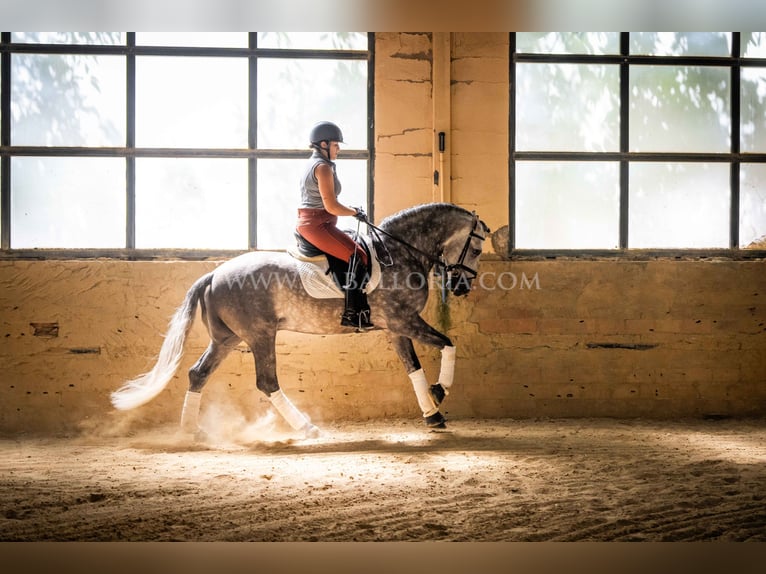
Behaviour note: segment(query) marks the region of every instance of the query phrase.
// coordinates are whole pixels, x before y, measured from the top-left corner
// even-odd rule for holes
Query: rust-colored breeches
[[[300,235],[320,250],[348,263],[355,250],[363,263],[368,267],[367,253],[345,233],[337,228],[337,217],[322,209],[299,208],[298,213],[298,221],[296,229]]]

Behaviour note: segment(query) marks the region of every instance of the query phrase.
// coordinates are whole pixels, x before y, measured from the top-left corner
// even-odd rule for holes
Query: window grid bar
[[[509,42],[510,57],[509,62],[509,114],[510,124],[508,132],[509,157],[510,159],[508,168],[509,186],[509,207],[508,211],[509,233],[507,251],[509,257],[515,249],[516,227],[516,158],[517,154],[516,149],[515,127],[516,119],[516,60],[517,56],[516,49],[516,34],[511,32]]]
[[[306,158],[310,157],[310,151],[294,149],[263,149],[259,150],[243,148],[149,148],[127,147],[58,147],[36,146],[1,146],[0,153],[19,156],[66,157],[72,156],[95,157],[157,157],[180,158],[247,158],[251,157],[263,159],[295,159]],[[366,150],[343,150],[342,159],[369,159],[370,153]]]
[[[745,67],[761,67],[766,66],[766,58],[746,58],[738,55],[726,56],[651,56],[624,54],[603,55],[599,54],[544,54],[516,53],[515,60],[519,63],[549,63],[572,64],[611,64],[615,65],[626,64],[632,65],[675,66],[726,67],[737,65]],[[621,50],[625,48],[621,39]]]
[[[10,155],[0,151],[0,249],[7,250],[11,247],[11,160]],[[11,56],[10,52],[3,50],[0,57],[0,150],[11,146],[11,135],[10,131],[11,119]],[[0,48],[10,42],[11,32],[1,32],[0,37]]]
[[[257,150],[257,124],[258,58],[251,54],[248,58],[248,150]],[[255,156],[248,156],[248,249],[257,249],[257,223],[258,217],[257,204],[257,186],[258,164]],[[253,53],[257,48],[257,33],[251,31],[248,35],[249,48]]]
[[[231,57],[238,58],[254,56],[260,58],[305,59],[336,59],[367,60],[367,51],[361,50],[321,50],[276,48],[270,49],[260,49],[256,47],[240,48],[165,46],[143,46],[127,43],[123,45],[52,44],[11,43],[10,38],[0,49],[0,51],[24,54],[126,55],[130,53],[139,56],[213,57]]]
[[[556,160],[569,161],[618,161],[651,162],[669,162],[673,161],[695,163],[728,163],[734,161],[761,163],[766,162],[766,153],[725,153],[661,152],[567,152],[545,151],[515,151],[515,158],[527,161],[552,161]]]
[[[131,249],[135,248],[136,244],[136,173],[135,154],[126,154],[126,248]],[[136,62],[135,55],[129,51],[126,58],[126,150],[135,150],[135,131],[136,79]],[[127,33],[127,44],[129,48],[135,45],[135,33]]]
[[[739,65],[735,64],[731,69],[730,89],[731,113],[731,149],[732,159],[730,167],[730,239],[729,248],[734,249],[739,248],[740,202],[740,163],[737,158],[740,154],[740,131],[741,109],[740,92],[741,70]],[[741,52],[741,37],[739,32],[733,32],[732,37],[732,57],[739,59]]]
[[[620,148],[619,189],[620,193],[619,206],[619,229],[618,244],[620,249],[627,249],[629,245],[629,204],[630,200],[629,183],[630,162],[627,157],[629,150],[629,93],[630,67],[626,59],[629,53],[629,32],[621,32],[620,37],[620,48],[622,59],[620,66],[620,124],[619,128]]]
[[[375,220],[374,189],[374,169],[375,147],[375,113],[374,106],[375,80],[375,34],[371,32],[367,34],[368,39],[367,94],[367,116],[368,120],[367,141],[368,158],[367,167],[367,196],[368,216],[371,222]]]

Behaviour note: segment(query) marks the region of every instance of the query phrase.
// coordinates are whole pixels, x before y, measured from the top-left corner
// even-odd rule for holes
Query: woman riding
[[[369,262],[366,251],[346,234],[337,227],[338,216],[353,216],[363,222],[367,220],[366,215],[361,208],[348,207],[340,203],[337,198],[341,191],[341,183],[337,175],[335,163],[343,138],[340,128],[332,122],[325,121],[317,123],[312,129],[309,138],[313,152],[305,172],[300,181],[301,199],[296,230],[301,237],[321,251],[350,265],[343,288],[345,295],[345,307],[341,317],[341,325],[353,327],[363,331],[374,326],[370,321],[370,310],[363,287],[368,277]]]

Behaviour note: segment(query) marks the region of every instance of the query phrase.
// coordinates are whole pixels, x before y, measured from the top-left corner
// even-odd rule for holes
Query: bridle
[[[465,262],[472,239],[477,238],[483,242],[487,238],[477,232],[480,220],[476,213],[472,211],[473,221],[472,227],[463,246],[459,257],[455,263],[448,263],[441,253],[437,258],[412,245],[399,237],[395,236],[367,221],[367,225],[378,244],[385,247],[378,234],[382,234],[396,241],[404,246],[409,250],[423,257],[439,270],[446,278],[444,286],[454,292],[460,286],[459,275],[462,272],[466,280],[470,282],[478,275],[478,271],[466,265]],[[388,262],[381,261],[382,266],[389,266],[394,265],[390,253],[386,248]],[[453,285],[454,280],[458,281],[457,285]]]
[[[478,271],[465,265],[465,260],[473,238],[479,238],[482,242],[487,238],[476,232],[479,222],[479,217],[473,212],[473,226],[464,244],[459,257],[455,263],[451,264],[447,264],[443,257],[441,264],[445,273],[453,275],[461,271],[468,276],[468,279],[472,280],[478,275]]]

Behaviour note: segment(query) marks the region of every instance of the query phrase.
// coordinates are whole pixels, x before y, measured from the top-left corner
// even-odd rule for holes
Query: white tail
[[[175,312],[170,322],[155,365],[152,370],[138,377],[127,382],[120,388],[111,394],[111,401],[114,407],[120,410],[129,410],[145,404],[154,398],[163,390],[174,374],[180,363],[187,334],[193,322],[198,301],[204,290],[210,283],[213,274],[208,274],[197,281],[187,293],[183,303]]]

